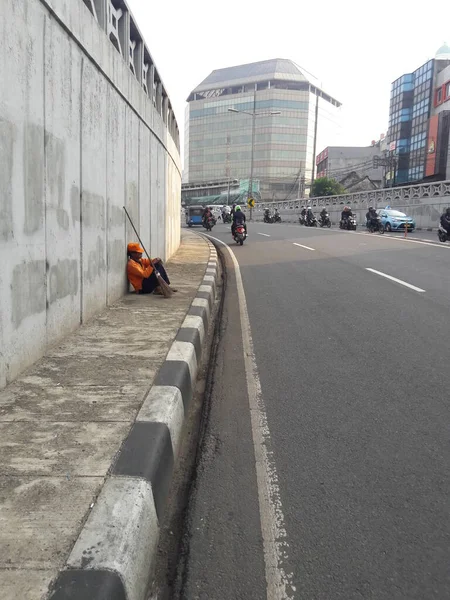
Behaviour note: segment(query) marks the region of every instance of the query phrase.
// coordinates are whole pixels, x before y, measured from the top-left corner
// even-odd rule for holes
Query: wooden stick
[[[137,237],[139,242],[145,253],[150,262],[153,266],[155,274],[158,280],[158,284],[160,287],[163,294],[166,298],[170,298],[173,294],[173,292],[170,287],[158,271],[147,251],[141,239],[125,206],[123,206],[126,215]]]

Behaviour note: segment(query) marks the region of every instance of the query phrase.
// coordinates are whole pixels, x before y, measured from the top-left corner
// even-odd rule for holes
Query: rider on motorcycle
[[[314,214],[313,214],[311,206],[308,206],[306,214],[306,219],[308,223],[311,223],[314,219]]]
[[[349,206],[345,206],[341,214],[341,219],[343,222],[347,222],[349,218],[353,216],[353,214],[350,207]]]
[[[235,227],[238,225],[243,225],[245,230],[246,235],[247,235],[247,231],[246,220],[245,214],[241,211],[241,207],[239,205],[235,207],[235,211],[233,215],[233,219],[231,227],[231,232],[233,237],[234,237],[235,231]]]
[[[267,207],[264,211],[264,219],[265,219],[269,220],[270,218],[270,211]]]
[[[207,220],[213,215],[209,206],[206,206],[203,212],[202,217],[202,224],[205,226],[207,222]]]
[[[450,207],[445,210],[445,212],[441,215],[440,219],[440,223],[442,227],[446,230],[450,237]]]
[[[370,206],[366,215],[367,226],[369,227],[371,225],[376,226],[378,221],[378,216],[375,209],[374,208]]]
[[[304,218],[306,218],[307,210],[305,206],[303,206],[301,212],[301,216]]]
[[[328,216],[328,212],[326,208],[324,207],[320,213],[320,216],[323,223]]]

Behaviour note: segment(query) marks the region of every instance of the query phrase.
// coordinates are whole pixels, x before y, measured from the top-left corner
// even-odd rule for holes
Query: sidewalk
[[[188,231],[183,231],[181,248],[167,265],[173,285],[180,291],[171,298],[130,294],[81,328],[0,393],[0,600],[40,600],[46,597],[49,584],[64,566],[101,489],[112,463],[129,431],[202,283],[210,257],[210,246],[206,240]]]

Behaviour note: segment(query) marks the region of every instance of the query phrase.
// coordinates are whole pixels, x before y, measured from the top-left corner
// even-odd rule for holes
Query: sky
[[[188,95],[214,69],[275,58],[287,58],[316,76],[322,84],[322,88],[342,103],[342,127],[339,145],[368,145],[387,131],[390,89],[391,82],[403,74],[414,70],[430,59],[444,42],[450,43],[450,1],[436,0],[428,5],[417,0],[381,0],[374,2],[351,0],[320,0],[296,3],[292,0],[257,2],[253,0],[191,0],[172,0],[168,2],[151,0],[127,0],[154,60],[171,100],[182,136],[184,132],[184,112]]]

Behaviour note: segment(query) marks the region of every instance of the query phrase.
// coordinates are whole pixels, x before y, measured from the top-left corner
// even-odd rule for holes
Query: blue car
[[[388,208],[385,209],[379,210],[378,209],[378,213],[381,218],[382,224],[384,225],[385,231],[389,232],[392,231],[404,231],[406,226],[408,229],[408,231],[412,231],[416,228],[416,224],[413,218],[408,216],[404,213],[399,211]]]

